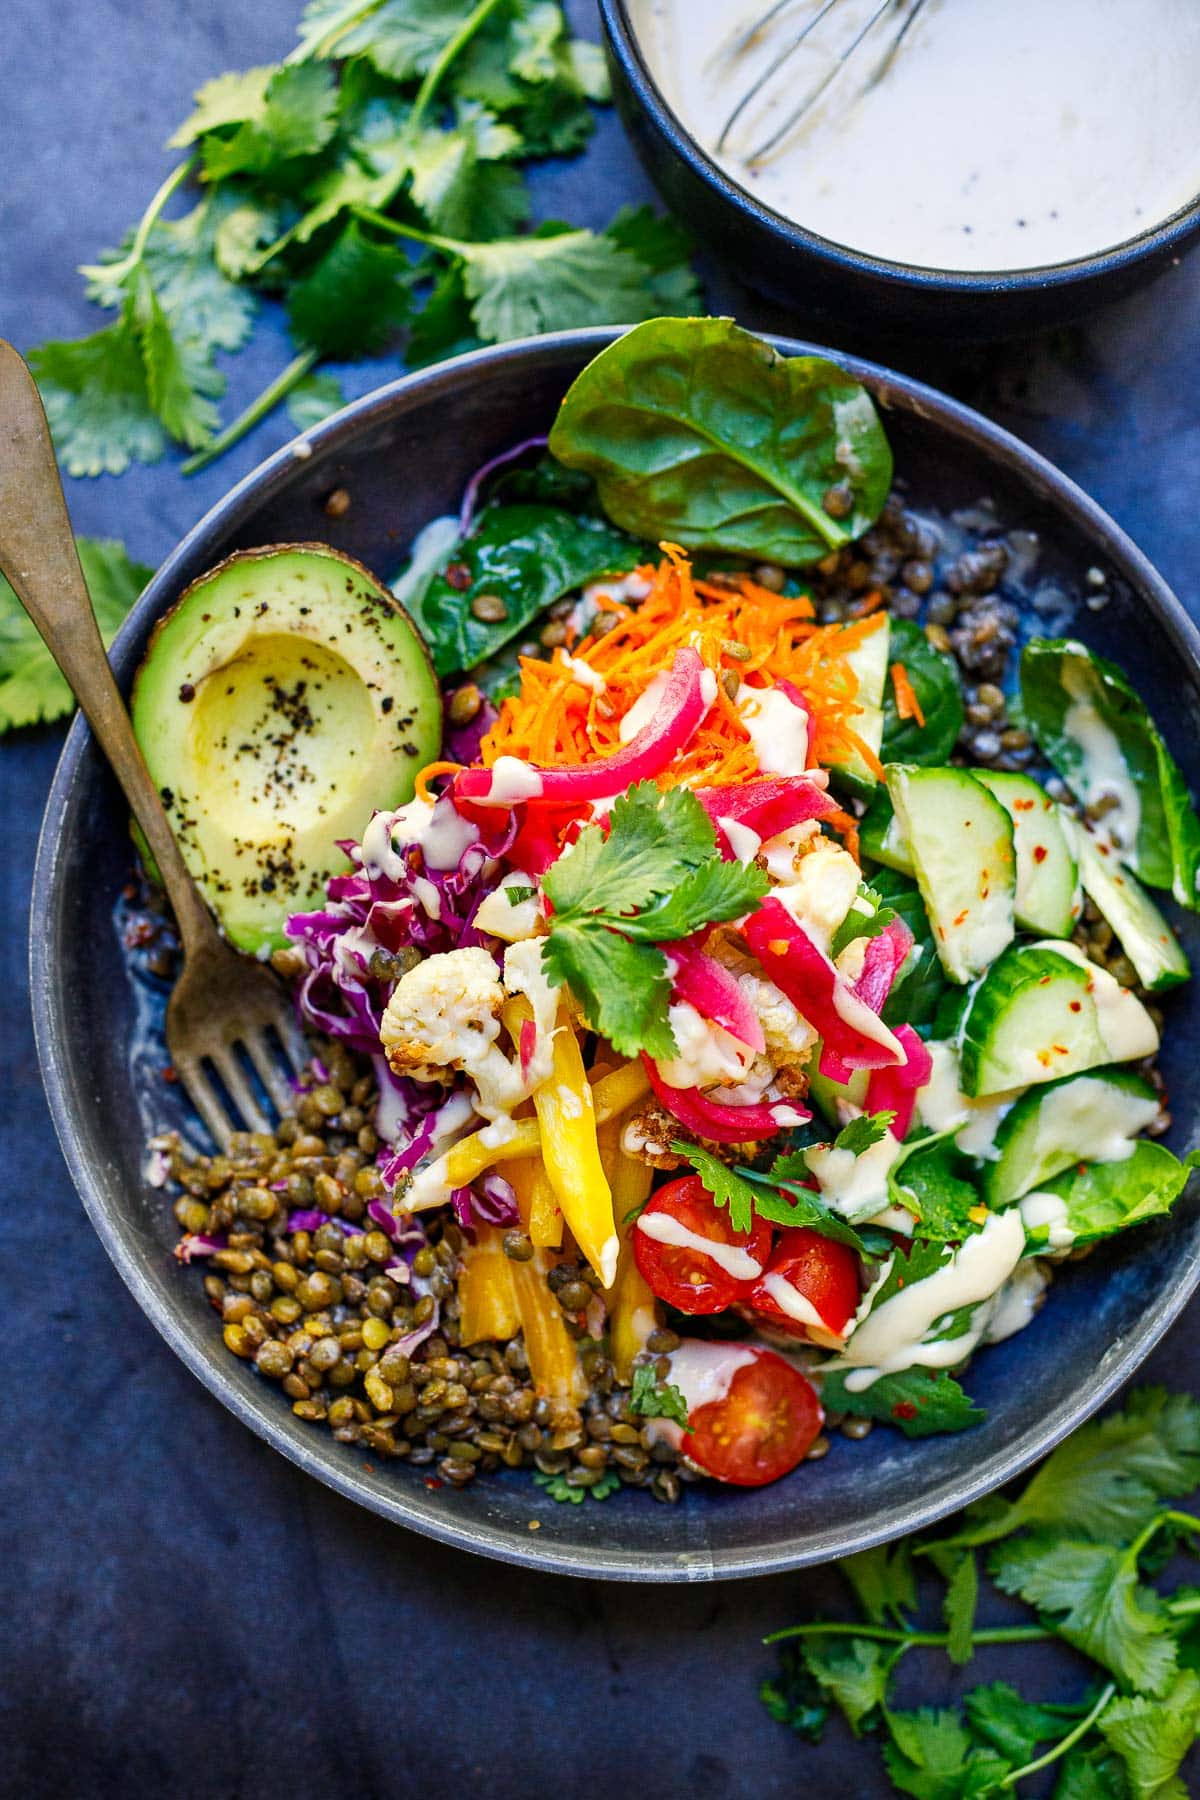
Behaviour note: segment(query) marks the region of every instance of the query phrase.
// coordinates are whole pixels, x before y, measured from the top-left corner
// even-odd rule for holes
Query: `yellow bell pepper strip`
[[[521,1329],[521,1318],[513,1280],[514,1263],[505,1255],[503,1248],[503,1228],[479,1223],[474,1244],[464,1244],[457,1289],[460,1306],[460,1330],[462,1343],[467,1346],[486,1341],[508,1341]]]
[[[537,1118],[513,1120],[515,1132],[500,1143],[489,1141],[487,1128],[462,1139],[445,1153],[445,1177],[451,1187],[468,1185],[494,1164],[537,1155],[541,1147],[541,1131]],[[591,1089],[596,1123],[602,1123],[625,1112],[649,1091],[649,1081],[641,1061],[637,1059],[601,1077]],[[508,1004],[515,1008],[528,1003],[515,1001]]]
[[[615,1277],[620,1244],[614,1226],[612,1197],[597,1146],[595,1104],[573,1027],[565,1023],[555,1032],[551,1076],[534,1092],[533,1101],[540,1129],[542,1159],[551,1187],[581,1253],[607,1289]]]
[[[628,1213],[648,1199],[653,1173],[649,1166],[621,1150],[619,1121],[610,1121],[600,1127],[598,1134],[601,1155],[612,1189],[615,1220],[621,1246],[613,1289],[608,1298],[610,1354],[618,1380],[623,1383],[631,1382],[634,1358],[645,1348],[647,1339],[659,1322],[656,1299],[637,1267],[633,1249],[634,1221],[625,1222]]]
[[[539,1156],[531,1160],[534,1172],[531,1178],[532,1196],[527,1230],[535,1248],[557,1249],[561,1247],[563,1230],[563,1214]]]
[[[562,1313],[545,1280],[554,1258],[538,1248],[529,1262],[509,1262],[532,1383],[539,1394],[578,1403],[586,1395],[586,1383],[579,1361],[576,1343],[567,1330]],[[526,1158],[511,1163],[508,1174],[516,1193],[522,1223],[532,1237],[532,1224],[539,1188],[547,1185],[539,1158]]]

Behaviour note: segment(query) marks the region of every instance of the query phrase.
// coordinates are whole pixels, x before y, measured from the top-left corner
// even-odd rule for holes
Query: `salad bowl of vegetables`
[[[361,400],[262,467],[200,524],[154,579],[115,650],[143,748],[197,878],[231,941],[288,980],[312,1050],[287,1118],[217,1148],[165,1077],[160,1011],[172,977],[170,921],[131,868],[124,822],[83,725],[73,728],[50,801],[36,876],[47,914],[32,949],[39,1043],[55,1118],[87,1209],[122,1274],[169,1343],[235,1413],[306,1470],[384,1515],[467,1548],[566,1572],[658,1581],[760,1573],[847,1554],[957,1509],[1026,1467],[1114,1391],[1185,1305],[1200,1271],[1189,1181],[1197,1083],[1190,987],[1200,864],[1197,635],[1178,603],[1115,525],[1039,457],[962,407],[882,369],[752,337],[726,320],[657,320],[624,334],[583,331],[468,355]]]

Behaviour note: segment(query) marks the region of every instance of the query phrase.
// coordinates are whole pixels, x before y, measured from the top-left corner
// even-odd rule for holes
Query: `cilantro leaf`
[[[805,1665],[818,1686],[842,1711],[856,1737],[864,1727],[870,1728],[878,1710],[885,1705],[889,1672],[885,1646],[870,1639],[853,1637],[823,1638],[814,1636],[803,1643]]]
[[[1016,1690],[1002,1680],[973,1689],[964,1696],[965,1711],[972,1730],[1015,1766],[1021,1766],[1033,1759],[1040,1744],[1058,1739],[1069,1729],[1071,1722],[1080,1718],[1089,1710],[1089,1703],[1043,1705],[1024,1700]]]
[[[983,1421],[985,1413],[974,1405],[956,1380],[945,1371],[916,1367],[894,1374],[880,1376],[865,1389],[850,1391],[846,1385],[846,1371],[827,1366],[821,1373],[822,1399],[827,1411],[841,1411],[868,1417],[899,1427],[906,1437],[914,1438],[967,1429]]]
[[[243,86],[244,117],[228,137],[222,135],[223,127],[207,127],[202,136],[201,150],[206,177],[214,183],[236,174],[261,174],[293,159],[316,154],[328,144],[337,127],[337,82],[333,71],[321,63],[280,64],[270,74],[260,93],[251,82]]]
[[[905,1626],[904,1612],[915,1610],[917,1603],[917,1592],[909,1541],[902,1540],[894,1546],[880,1545],[840,1560],[837,1567],[850,1583],[863,1610],[872,1624],[884,1624],[889,1616],[900,1628]]]
[[[403,253],[390,244],[382,244],[366,237],[357,221],[351,220],[305,276],[292,287],[288,315],[297,338],[328,357],[356,358],[380,348],[409,311],[411,267]]]
[[[647,286],[643,264],[605,235],[549,222],[531,236],[476,244],[454,240],[453,251],[462,259],[464,285],[479,336],[489,343],[592,324],[600,315],[617,323],[637,323],[655,315],[657,308]]]
[[[631,1057],[643,1050],[657,1060],[668,1060],[678,1049],[667,1018],[671,987],[665,955],[653,946],[638,944],[590,921],[560,923],[555,918],[543,947],[543,968],[552,987],[567,984],[579,1001],[590,1025],[622,1055]]]
[[[678,1423],[686,1432],[693,1429],[688,1422],[688,1407],[686,1399],[678,1386],[659,1382],[652,1366],[642,1365],[633,1370],[629,1411],[644,1417],[661,1417]]]
[[[464,238],[487,239],[511,235],[529,217],[529,201],[520,172],[500,161],[522,147],[519,134],[474,102],[460,106],[456,127],[450,130],[431,128],[421,131],[407,146],[402,165],[411,177],[411,197],[437,231]]]
[[[790,1190],[787,1198],[773,1189],[774,1173],[766,1175],[746,1168],[732,1169],[700,1146],[682,1141],[672,1142],[672,1149],[689,1160],[716,1206],[728,1208],[731,1227],[736,1231],[751,1231],[754,1216],[785,1228],[809,1227],[864,1254],[864,1245],[856,1232],[828,1208],[819,1196],[807,1190]]]
[[[968,1508],[965,1526],[949,1541],[959,1545],[991,1543],[1024,1527],[1051,1527],[1118,1542],[1131,1541],[1154,1514],[1160,1502],[1185,1497],[1200,1483],[1200,1402],[1187,1395],[1169,1395],[1162,1388],[1142,1388],[1131,1393],[1122,1411],[1084,1425],[1056,1448],[1014,1500],[993,1498]]]
[[[685,939],[705,926],[737,919],[753,909],[769,888],[768,877],[757,867],[715,858],[682,874],[669,894],[659,896],[650,907],[624,925],[630,935],[653,942]]]
[[[753,1227],[754,1214],[759,1196],[753,1185],[701,1146],[678,1141],[672,1143],[672,1150],[686,1157],[700,1178],[714,1205],[728,1210],[730,1227],[736,1232],[749,1232]]]
[[[863,1114],[851,1120],[839,1131],[833,1143],[835,1149],[847,1150],[857,1156],[883,1140],[896,1116],[893,1111],[881,1111],[870,1114]]]
[[[923,1708],[913,1712],[888,1712],[887,1721],[892,1740],[884,1746],[884,1759],[895,1787],[919,1800],[959,1800],[996,1791],[1011,1766],[992,1749],[975,1746],[958,1710]]]
[[[148,269],[143,265],[138,269],[130,303],[142,350],[148,399],[154,412],[172,438],[195,450],[209,441],[220,419],[212,398],[223,391],[224,379],[213,368],[207,350],[194,339],[179,335],[173,327],[155,291]]]
[[[133,462],[154,463],[162,456],[168,439],[151,403],[141,345],[134,321],[126,312],[117,322],[91,336],[75,340],[51,340],[30,351],[28,361],[38,383],[58,457],[71,476],[119,475]]]
[[[979,1587],[976,1560],[973,1551],[967,1551],[959,1556],[943,1599],[943,1615],[948,1631],[947,1654],[951,1662],[960,1665],[969,1661],[974,1653],[972,1640]]]
[[[830,956],[835,959],[852,942],[880,935],[894,920],[897,915],[893,909],[886,906],[877,892],[865,883],[861,883],[857,898],[831,939]]]
[[[511,907],[515,907],[531,899],[536,897],[536,887],[520,885],[508,885],[503,890]]]
[[[74,700],[52,657],[6,581],[0,575],[0,732],[62,717],[72,711]],[[131,561],[122,545],[115,540],[78,539],[77,546],[87,586],[105,645],[110,644],[132,603],[153,572],[149,568]]]
[[[1133,1800],[1187,1800],[1187,1790],[1176,1774],[1200,1729],[1200,1677],[1190,1670],[1179,1674],[1162,1700],[1153,1702],[1141,1696],[1114,1699],[1099,1717],[1099,1728],[1108,1745],[1122,1759]]]
[[[168,140],[168,148],[186,148],[211,131],[242,124],[260,114],[264,105],[268,85],[275,71],[275,65],[264,65],[237,72],[225,73],[204,83],[194,94],[195,109]]]
[[[322,371],[309,376],[292,391],[287,403],[288,415],[298,431],[304,432],[339,410],[346,402],[340,383],[335,375]]]
[[[180,219],[155,221],[145,239],[136,270],[132,269],[133,233],[129,235],[117,251],[103,255],[97,264],[86,266],[82,272],[88,276],[88,297],[104,307],[121,307],[141,270],[149,276],[153,291],[168,320],[189,341],[208,349],[236,351],[244,344],[252,327],[257,302],[251,290],[230,278],[217,259],[217,242],[233,213],[246,210],[231,193],[216,190]]]
[[[474,330],[460,265],[451,262],[440,270],[424,303],[414,320],[407,340],[406,361],[409,367],[415,369],[478,347],[481,340]],[[414,278],[422,278],[430,272],[426,264],[417,264]]]
[[[771,1717],[806,1741],[815,1743],[820,1741],[830,1710],[821,1688],[809,1671],[802,1643],[784,1643],[779,1648],[779,1668],[776,1678],[764,1680],[759,1686],[759,1698]]]
[[[638,208],[624,207],[614,216],[605,233],[620,248],[635,256],[645,269],[658,314],[675,316],[702,311],[702,297],[697,279],[689,263],[694,246],[689,234],[674,218],[657,214],[651,206],[644,204]]]
[[[642,781],[620,797],[611,810],[608,834],[599,823],[586,826],[573,849],[549,868],[542,883],[557,915],[604,912],[612,921],[669,893],[680,877],[717,855],[715,830],[703,806],[687,788],[678,787],[662,792],[650,781]]]
[[[536,1485],[544,1489],[552,1500],[559,1503],[581,1504],[588,1497],[602,1501],[621,1486],[618,1476],[612,1470],[603,1472],[598,1481],[588,1487],[581,1487],[570,1484],[564,1475],[535,1472],[533,1479]]]
[[[1016,1594],[1054,1618],[1054,1630],[1133,1689],[1155,1695],[1163,1694],[1176,1669],[1176,1649],[1171,1637],[1169,1619],[1156,1593],[1140,1585],[1135,1560],[1120,1546],[1069,1540],[1041,1530],[995,1548],[988,1563],[993,1577],[1005,1593]]]
[[[1062,1765],[1062,1772],[1053,1791],[1053,1800],[1129,1800],[1129,1790],[1120,1759],[1105,1749],[1097,1751],[1073,1750]]]
[[[339,56],[364,56],[376,69],[398,81],[425,74],[446,45],[461,22],[461,10],[443,0],[386,0],[358,25],[339,37],[334,47]]]

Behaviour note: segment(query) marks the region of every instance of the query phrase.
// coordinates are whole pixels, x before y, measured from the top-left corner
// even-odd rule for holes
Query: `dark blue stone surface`
[[[317,1796],[607,1796],[631,1787],[645,1800],[691,1792],[710,1800],[885,1794],[875,1749],[834,1730],[817,1752],[799,1746],[762,1714],[754,1689],[771,1662],[757,1640],[808,1608],[841,1600],[832,1573],[684,1591],[557,1581],[474,1560],[391,1528],[304,1478],[238,1425],[177,1363],[128,1297],[86,1224],[50,1129],[30,1040],[25,953],[32,849],[61,732],[44,729],[0,744],[0,920],[0,1090],[7,1104],[0,1136],[0,1280],[4,1389],[0,1522],[5,1628],[0,1635],[0,1792],[6,1795]],[[122,236],[171,162],[161,146],[205,77],[282,56],[292,40],[294,1],[6,0],[0,123],[0,332],[21,346],[97,328],[73,268]],[[1046,451],[1114,513],[1200,618],[1200,411],[1200,259],[1077,332],[946,360],[927,348],[887,344],[885,359],[946,386]],[[124,537],[135,555],[154,563],[227,487],[289,433],[275,420],[202,476],[185,482],[170,465],[68,487],[78,530]],[[585,159],[538,173],[539,214],[602,225],[621,202],[648,197],[644,178],[608,116]],[[763,305],[711,268],[710,303],[751,325],[810,334],[806,312]],[[241,404],[286,360],[283,333],[269,320],[230,370],[232,403]],[[1150,1360],[1147,1376],[1199,1390],[1200,1367],[1189,1316]],[[1034,1692],[1080,1679],[1069,1659],[1025,1653],[984,1666]],[[348,374],[347,392],[361,392],[400,368],[386,359]],[[945,1701],[954,1690],[940,1664],[922,1672],[920,1698]],[[576,21],[594,33],[593,7],[583,0]]]

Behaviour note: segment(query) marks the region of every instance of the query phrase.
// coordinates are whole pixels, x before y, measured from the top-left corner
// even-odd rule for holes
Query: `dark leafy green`
[[[524,633],[550,604],[601,576],[630,568],[639,558],[640,548],[607,524],[559,509],[533,503],[486,507],[468,539],[450,552],[445,564],[413,602],[414,611],[439,675],[472,668]],[[481,595],[495,596],[504,603],[506,617],[495,622],[477,619],[471,605]]]
[[[846,1385],[846,1371],[831,1368],[822,1372],[822,1395],[825,1408],[864,1416],[896,1426],[909,1438],[963,1430],[981,1422],[986,1414],[975,1406],[955,1379],[944,1371],[917,1367],[897,1374],[881,1376],[867,1388],[850,1390]]]
[[[892,870],[880,869],[871,875],[871,887],[885,906],[900,916],[913,934],[914,944],[886,1001],[881,1015],[885,1024],[894,1026],[907,1022],[923,1035],[930,1035],[941,1001],[949,988],[936,949],[925,906],[915,880]]]
[[[1098,797],[1103,787],[1103,774],[1090,764],[1083,742],[1068,730],[1068,716],[1074,703],[1090,704],[1117,741],[1141,805],[1136,844],[1122,847],[1125,859],[1147,885],[1169,889],[1179,903],[1194,910],[1200,905],[1200,826],[1185,781],[1147,709],[1120,669],[1072,639],[1034,639],[1024,648],[1020,669],[1022,713],[1042,751],[1085,804]]]
[[[786,359],[727,319],[661,319],[639,325],[594,359],[569,389],[551,433],[550,448],[558,460],[595,476],[605,511],[621,527],[649,540],[670,539],[692,549],[748,554],[793,566],[811,562],[859,536],[879,513],[891,482],[892,456],[872,401],[858,382],[831,362],[811,357]],[[848,515],[834,518],[823,499],[836,486],[851,498]]]
[[[941,1243],[958,1242],[980,1228],[982,1218],[971,1219],[971,1212],[978,1212],[982,1204],[970,1161],[947,1136],[925,1146],[921,1140],[903,1152],[890,1172],[888,1184],[891,1200],[914,1214],[921,1238]]]
[[[903,663],[925,720],[921,726],[914,717],[903,721],[897,712],[892,682],[885,684],[881,761],[939,765],[948,761],[964,724],[964,710],[960,683],[953,659],[936,650],[929,642],[923,630],[913,620],[892,619],[889,661]]]
[[[1087,1244],[1169,1211],[1187,1183],[1191,1170],[1200,1163],[1200,1152],[1193,1152],[1181,1162],[1162,1144],[1138,1139],[1131,1156],[1122,1161],[1082,1165],[1042,1184],[1039,1191],[1058,1194],[1067,1204],[1066,1225],[1074,1232],[1076,1244]],[[1042,1225],[1028,1234],[1034,1247],[1045,1244],[1050,1227]]]

